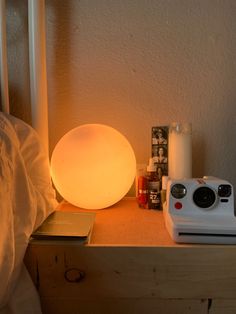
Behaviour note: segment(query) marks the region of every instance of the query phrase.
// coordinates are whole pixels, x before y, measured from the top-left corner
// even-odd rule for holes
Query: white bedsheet
[[[41,313],[40,305],[37,293],[23,264],[23,260],[30,236],[34,229],[38,227],[42,222],[57,206],[54,189],[52,188],[48,161],[35,131],[28,125],[22,121],[11,116],[0,112],[0,228],[1,232],[0,241],[0,314],[36,314]]]

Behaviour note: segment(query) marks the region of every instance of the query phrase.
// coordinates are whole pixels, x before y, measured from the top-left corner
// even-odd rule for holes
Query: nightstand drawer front
[[[221,247],[220,250],[213,246],[205,247],[116,247],[81,246],[69,245],[62,246],[58,245],[51,246],[43,245],[31,245],[27,252],[25,261],[34,282],[42,297],[55,297],[60,296],[84,299],[89,297],[96,298],[139,298],[143,297],[152,298],[204,298],[234,298],[236,289],[236,276],[234,276],[236,261],[236,254],[233,247]]]

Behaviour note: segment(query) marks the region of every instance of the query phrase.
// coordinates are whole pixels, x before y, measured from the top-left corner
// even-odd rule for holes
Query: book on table
[[[88,243],[90,239],[95,219],[95,213],[91,212],[77,212],[59,211],[55,211],[47,217],[47,219],[36,229],[32,235],[32,239],[43,240],[73,240],[78,241],[84,243]]]

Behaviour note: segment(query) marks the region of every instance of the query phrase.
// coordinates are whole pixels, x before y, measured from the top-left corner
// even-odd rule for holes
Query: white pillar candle
[[[171,123],[169,130],[169,138],[168,147],[169,151],[168,170],[168,176],[172,179],[177,179],[192,178],[192,146],[191,123]]]

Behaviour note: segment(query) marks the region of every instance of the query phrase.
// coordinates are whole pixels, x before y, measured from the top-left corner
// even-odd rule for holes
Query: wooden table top
[[[170,237],[165,227],[162,211],[156,210],[143,209],[139,208],[135,199],[136,198],[125,198],[111,207],[105,209],[93,210],[91,211],[96,213],[95,225],[94,225],[90,245],[105,245],[140,246],[177,246]],[[87,212],[92,210],[81,209],[64,201],[59,205],[58,210],[67,211],[78,211]]]

